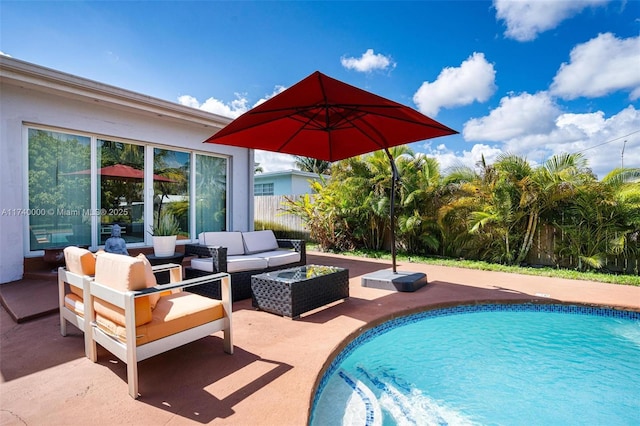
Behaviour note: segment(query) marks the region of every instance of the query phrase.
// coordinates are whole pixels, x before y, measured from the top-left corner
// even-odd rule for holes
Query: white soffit
[[[51,93],[61,96],[92,101],[120,108],[133,109],[139,112],[152,114],[161,117],[165,117],[202,125],[206,127],[221,129],[233,120],[227,117],[130,91],[40,66],[8,57],[0,55],[0,80],[4,83],[16,85],[20,87]]]

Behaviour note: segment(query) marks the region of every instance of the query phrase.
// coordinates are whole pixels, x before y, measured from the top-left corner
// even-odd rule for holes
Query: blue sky
[[[335,78],[412,107],[461,133],[409,145],[415,152],[437,157],[443,169],[461,164],[472,166],[483,156],[491,164],[500,153],[520,154],[536,166],[554,154],[582,152],[600,178],[617,166],[640,167],[640,1],[575,0],[569,1],[362,1],[343,2],[85,1],[0,1],[0,52],[15,58],[233,118],[317,70]],[[258,151],[255,156],[266,172],[292,168],[292,157]]]

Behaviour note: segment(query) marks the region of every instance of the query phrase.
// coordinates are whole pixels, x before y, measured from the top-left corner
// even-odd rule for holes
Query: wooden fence
[[[293,238],[302,238],[309,239],[309,231],[300,217],[291,214],[287,214],[283,208],[283,204],[288,198],[294,201],[298,200],[303,196],[295,195],[289,196],[276,195],[272,196],[254,196],[254,222],[267,228],[271,228],[277,232],[292,231],[288,234]]]
[[[565,268],[575,268],[578,260],[572,257],[560,259],[556,253],[557,242],[562,239],[562,232],[548,225],[540,225],[537,229],[537,234],[526,260],[528,264]],[[611,256],[607,258],[606,270],[616,273],[622,273],[634,275],[640,275],[640,252],[633,257],[615,256]]]

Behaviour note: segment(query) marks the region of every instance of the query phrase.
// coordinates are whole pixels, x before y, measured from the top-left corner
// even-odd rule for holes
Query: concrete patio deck
[[[307,423],[316,380],[333,356],[353,336],[372,325],[401,314],[458,303],[535,301],[601,305],[640,311],[640,287],[625,286],[415,264],[399,263],[398,269],[427,273],[429,285],[414,293],[398,293],[360,286],[361,275],[390,267],[389,262],[312,252],[308,254],[308,263],[342,266],[350,270],[350,298],[304,315],[296,321],[252,309],[250,299],[234,303],[234,356],[222,352],[222,338],[217,334],[139,363],[140,399],[134,400],[127,395],[126,366],[101,348],[97,364],[84,357],[82,335],[71,326],[72,333],[66,337],[60,336],[58,315],[52,315],[17,325],[3,308],[0,313],[0,369],[2,376],[0,387],[0,425],[123,425],[128,424],[147,425],[219,424],[224,425],[303,425]]]

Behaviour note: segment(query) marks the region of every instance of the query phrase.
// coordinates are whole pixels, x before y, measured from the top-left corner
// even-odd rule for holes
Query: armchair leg
[[[64,288],[65,284],[62,278],[65,272],[65,268],[58,268],[58,293],[59,305],[60,327],[61,336],[66,337],[67,333],[66,328],[66,319],[64,318],[63,309],[65,309],[64,300],[65,293]]]
[[[138,397],[138,382],[137,363],[133,363],[127,366],[127,377],[129,393],[132,398],[137,399]]]
[[[224,351],[229,354],[233,354],[233,345],[231,329],[229,328],[228,328],[223,331],[223,343]]]
[[[92,333],[93,335],[93,330],[90,329],[88,333],[85,333],[85,353],[86,357],[90,359],[93,363],[97,362],[97,346],[96,342],[93,338]]]

